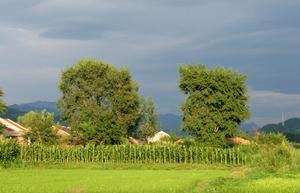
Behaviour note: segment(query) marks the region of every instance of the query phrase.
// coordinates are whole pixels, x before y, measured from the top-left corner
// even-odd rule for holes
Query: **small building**
[[[25,141],[23,135],[25,133],[29,130],[28,129],[13,121],[9,119],[6,119],[0,118],[0,124],[2,124],[4,126],[3,135],[7,137],[10,137],[15,139],[20,143],[22,144],[26,142]]]
[[[15,122],[9,119],[0,118],[0,124],[2,124],[4,126],[3,135],[6,137],[14,138],[15,139],[21,144],[23,144],[27,142],[25,139],[24,139],[23,135],[31,129],[27,128],[26,128]],[[57,128],[57,132],[56,135],[60,137],[70,137],[69,128],[65,127],[59,127],[61,128]],[[29,141],[28,141],[29,144],[31,142]]]
[[[160,141],[164,138],[169,138],[170,136],[170,135],[163,131],[160,131],[157,133],[152,137],[147,139],[148,143],[156,143]]]
[[[70,128],[68,127],[62,126],[58,126],[60,127],[53,126],[54,129],[57,129],[56,135],[62,137],[69,137],[70,136],[70,132],[69,134],[70,131]]]
[[[248,140],[244,139],[240,137],[237,137],[233,138],[227,138],[226,141],[228,143],[242,145],[249,145],[252,143]]]

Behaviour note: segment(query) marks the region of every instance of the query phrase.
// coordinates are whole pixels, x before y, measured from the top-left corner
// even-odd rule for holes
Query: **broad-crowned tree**
[[[138,86],[131,78],[129,70],[125,68],[119,69],[112,65],[101,61],[90,59],[86,59],[66,69],[62,74],[60,85],[59,87],[62,93],[62,97],[58,100],[58,106],[61,112],[62,119],[69,123],[74,141],[78,143],[113,144],[120,144],[126,139],[129,132],[136,127],[137,121],[139,117],[139,105],[140,101],[138,93]]]
[[[154,103],[153,99],[151,97],[147,97],[147,98],[142,100],[141,109],[141,120],[139,128],[140,137],[144,140],[147,140],[147,138],[152,137],[159,131],[158,114],[156,109]]]
[[[247,104],[248,98],[246,85],[247,77],[230,69],[226,69],[222,67],[218,67],[210,69],[206,68],[206,66],[201,64],[202,65],[184,65],[179,68],[180,80],[180,88],[187,97],[181,107],[183,114],[183,130],[194,136],[196,136],[198,140],[209,143],[217,143],[226,137],[232,137],[237,133],[239,124],[250,117],[249,108]]]
[[[59,137],[57,135],[57,129],[55,129],[55,126],[54,115],[55,114],[44,111],[40,112],[35,112],[31,111],[22,116],[21,115],[18,119],[18,123],[23,126],[29,129],[29,131],[24,134],[25,138],[30,140],[32,144],[33,143],[42,144],[46,144],[50,145],[52,144],[56,144]]]

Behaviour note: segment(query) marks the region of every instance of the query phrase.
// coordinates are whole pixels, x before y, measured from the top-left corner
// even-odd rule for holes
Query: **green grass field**
[[[205,193],[300,193],[300,173],[299,169],[283,171],[271,171],[258,169],[254,169],[245,176],[240,177],[234,176],[216,179],[211,182],[204,192]]]
[[[279,172],[275,171],[271,172],[266,170],[253,169],[249,172],[244,168],[230,170],[218,169],[198,169],[193,170],[191,169],[178,169],[174,170],[160,169],[60,169],[0,169],[0,193],[101,193],[181,193],[300,193],[300,169]]]
[[[297,176],[299,177],[294,179],[280,178],[273,177],[263,179],[251,180],[247,182],[246,181],[239,183],[238,179],[236,182],[232,181],[223,185],[216,188],[216,186],[212,186],[208,189],[203,192],[208,193],[299,193],[300,191],[300,176]],[[219,181],[219,185],[223,183]]]
[[[203,183],[215,178],[230,175],[230,170],[139,170],[119,170],[75,169],[4,169],[0,171],[0,192],[3,193],[99,193],[97,192],[114,193],[177,193],[192,192],[199,190],[199,186]]]

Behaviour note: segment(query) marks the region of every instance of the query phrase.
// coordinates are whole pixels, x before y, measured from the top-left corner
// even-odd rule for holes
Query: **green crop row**
[[[106,163],[182,163],[205,164],[245,165],[247,161],[245,153],[241,152],[239,148],[231,148],[223,149],[207,147],[193,146],[188,147],[180,145],[123,145],[97,146],[93,145],[69,147],[49,146],[31,145],[33,146],[21,146],[20,155],[20,160],[27,162],[63,163],[79,162]]]
[[[226,148],[216,148],[205,146],[166,145],[106,145],[66,146],[27,145],[19,145],[13,140],[0,140],[0,163],[7,163],[17,161],[29,163],[108,163],[162,163],[209,164],[240,165],[248,164],[247,153],[238,147]]]

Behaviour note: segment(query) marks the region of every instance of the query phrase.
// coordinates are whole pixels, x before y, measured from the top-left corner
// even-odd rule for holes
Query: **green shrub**
[[[192,146],[196,146],[197,145],[197,141],[195,141],[195,139],[189,136],[188,136],[183,139],[184,143],[183,144],[188,147]]]
[[[293,163],[295,163],[295,159],[294,155],[295,151],[292,146],[291,146],[287,143],[282,143],[278,145],[262,145],[259,147],[259,151],[258,153],[253,160],[254,165],[259,167],[270,168],[277,168],[288,167],[292,166]]]
[[[283,134],[279,133],[256,133],[258,134],[254,136],[253,139],[257,144],[269,144],[278,145],[284,143],[286,143],[287,144],[288,142],[286,138]]]

